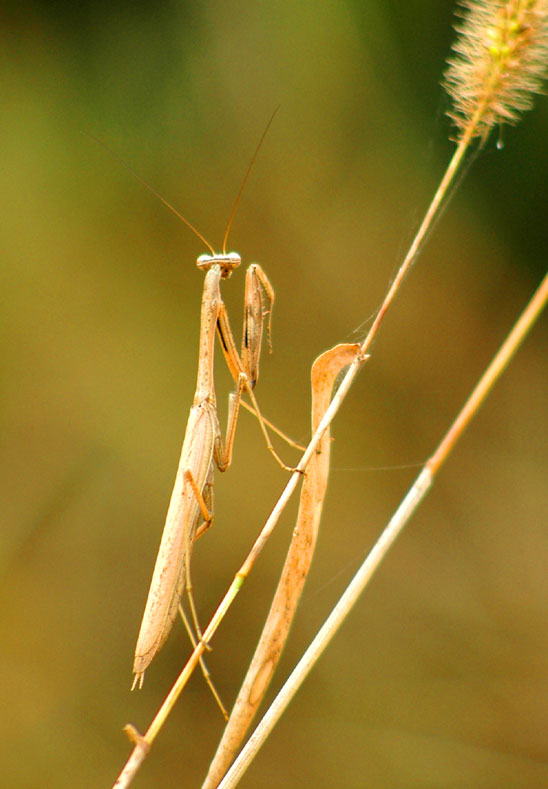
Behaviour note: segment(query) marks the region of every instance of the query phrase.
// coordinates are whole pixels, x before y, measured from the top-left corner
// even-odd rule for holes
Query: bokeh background
[[[202,244],[91,137],[98,137],[185,214],[217,246],[247,165],[272,110],[280,105],[233,224],[230,247],[263,264],[276,289],[272,356],[264,355],[257,392],[264,413],[297,439],[308,438],[310,362],[335,342],[358,340],[376,310],[452,152],[446,100],[439,83],[452,39],[453,1],[227,2],[9,3],[2,21],[0,147],[3,352],[1,526],[0,782],[4,787],[110,786],[130,751],[121,727],[129,720],[144,731],[188,654],[186,635],[177,626],[139,693],[130,694],[132,655],[194,388],[202,276],[193,265]],[[548,511],[547,328],[543,318],[457,449],[433,490],[242,783],[245,787],[532,787],[548,785]],[[548,245],[548,101],[543,96],[517,129],[504,129],[502,151],[492,141],[469,172],[407,281],[334,427],[333,468],[317,556],[279,673],[287,673],[346,584],[545,273]],[[242,415],[231,471],[216,477],[216,523],[194,552],[193,575],[200,616],[206,622],[283,487],[285,476],[273,463],[250,415]],[[200,786],[223,723],[200,676],[196,676],[159,737],[134,786]],[[213,644],[208,664],[226,704],[233,701],[281,567],[296,508],[294,501]],[[244,276],[239,271],[223,289],[238,334]],[[219,358],[217,393],[224,420],[231,382]]]

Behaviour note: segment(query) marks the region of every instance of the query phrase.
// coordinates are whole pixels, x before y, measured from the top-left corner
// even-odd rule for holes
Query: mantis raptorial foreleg
[[[265,420],[261,413],[253,390],[259,376],[259,362],[262,345],[264,319],[268,314],[267,335],[267,343],[271,349],[271,319],[274,300],[274,291],[267,276],[259,264],[251,264],[246,272],[244,303],[244,323],[242,336],[241,353],[238,353],[230,325],[225,305],[221,306],[217,324],[217,330],[226,363],[237,385],[237,392],[230,397],[229,420],[232,408],[236,410],[232,431],[227,430],[227,447],[231,448],[241,397],[244,391],[249,395],[253,411],[256,415],[268,449],[281,467],[288,471],[294,470],[285,464],[276,452],[270,440]],[[211,260],[210,256],[204,255],[198,260],[198,266]],[[268,300],[268,308],[264,306],[263,290]],[[285,440],[284,434],[276,430]],[[290,439],[289,443],[294,444]]]

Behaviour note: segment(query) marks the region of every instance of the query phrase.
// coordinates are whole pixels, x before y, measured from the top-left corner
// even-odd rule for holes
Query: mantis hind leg
[[[201,493],[190,471],[185,471],[185,479],[192,488],[199,506],[199,512],[203,517],[203,522],[189,537],[189,541],[193,542],[210,528],[213,520],[213,470],[212,468]],[[192,592],[192,588],[190,572],[190,561],[185,561],[185,587],[192,618],[192,625],[181,604],[178,605],[180,615],[192,645],[195,649],[198,640],[202,642],[202,634],[198,619],[196,607]],[[199,658],[200,665],[204,678],[214,697],[216,702],[219,707],[224,718],[228,721],[228,714],[212,681],[211,676],[203,657]]]
[[[193,624],[197,635],[200,641],[202,640],[202,632],[199,623],[196,606],[192,592],[192,586],[190,568],[190,559],[193,542],[210,528],[213,520],[213,464],[210,469],[202,491],[198,487],[190,470],[187,469],[184,473],[185,480],[191,487],[197,502],[199,509],[194,520],[193,527],[189,529],[186,537],[187,543],[185,550],[186,561],[184,567],[186,592]],[[197,527],[200,515],[203,517],[203,522]]]

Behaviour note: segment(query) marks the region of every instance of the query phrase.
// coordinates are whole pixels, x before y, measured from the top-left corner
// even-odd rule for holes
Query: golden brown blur
[[[256,393],[264,414],[298,441],[309,438],[310,366],[318,354],[335,343],[362,339],[453,151],[441,80],[453,36],[453,2],[381,0],[316,3],[269,3],[13,4],[3,23],[0,141],[3,336],[0,677],[1,787],[102,787],[111,785],[131,749],[121,729],[128,721],[144,731],[189,654],[188,638],[179,622],[146,676],[143,691],[130,693],[132,658],[195,384],[202,275],[194,264],[204,245],[94,139],[100,139],[182,212],[217,248],[246,168],[271,112],[281,104],[244,194],[228,243],[248,263],[259,260],[276,288],[272,356],[264,354]],[[546,317],[536,327],[443,471],[434,489],[241,784],[245,787],[539,787],[548,785],[548,408]],[[317,555],[270,698],[324,618],[478,379],[545,272],[548,248],[548,100],[541,96],[523,122],[488,143],[438,224],[382,328],[372,354],[333,425],[332,469]],[[193,550],[193,583],[202,625],[209,617],[282,489],[286,476],[273,461],[250,414],[241,415],[231,469],[216,476],[215,524]],[[200,674],[195,675],[135,781],[135,787],[199,786],[223,728],[223,721]],[[296,510],[296,498],[212,644],[207,662],[225,705],[234,700],[277,580]],[[244,271],[222,285],[234,331],[240,333]],[[224,426],[231,380],[218,354],[217,396]],[[277,443],[287,463],[299,457]]]

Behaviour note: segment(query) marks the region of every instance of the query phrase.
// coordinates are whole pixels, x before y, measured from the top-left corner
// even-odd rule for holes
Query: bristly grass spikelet
[[[494,126],[518,122],[520,113],[532,107],[533,94],[541,92],[542,82],[548,73],[548,0],[460,0],[462,21],[458,29],[459,37],[452,48],[456,54],[448,60],[449,66],[444,79],[444,86],[455,103],[448,114],[457,126],[456,148],[388,295],[388,303],[399,287],[405,275],[418,256],[423,243],[432,227],[455,180],[473,140],[479,138],[481,147],[485,142]],[[373,327],[375,331],[388,305],[384,303]]]
[[[482,144],[494,126],[504,123],[517,123],[521,113],[531,108],[534,94],[541,91],[542,81],[548,70],[548,0],[512,0],[505,2],[498,0],[461,0],[463,21],[457,28],[459,37],[453,46],[455,56],[448,60],[449,65],[443,84],[455,104],[448,114],[459,130],[458,140],[480,137]]]

